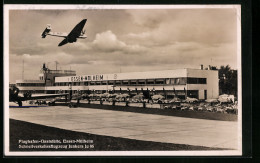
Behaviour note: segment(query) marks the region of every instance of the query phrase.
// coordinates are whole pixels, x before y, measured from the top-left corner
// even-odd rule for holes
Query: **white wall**
[[[201,85],[195,84],[199,86],[192,86],[192,84],[189,84],[188,87],[189,91],[191,89],[196,89],[193,87],[199,87],[199,91],[201,89],[206,89],[207,91],[207,98],[209,99],[213,99],[218,98],[219,94],[219,85],[218,74],[218,70],[207,70],[191,69],[187,69],[187,77],[205,78],[207,78],[207,84],[203,86]]]
[[[40,80],[16,80],[16,83],[44,83],[44,81]]]
[[[175,70],[171,70],[159,71],[141,72],[135,72],[123,73],[105,74],[96,74],[98,75],[96,76],[103,75],[103,80],[126,80],[141,79],[145,79],[164,78],[173,78],[182,77],[186,77],[186,74],[187,70],[185,69],[179,69]],[[89,81],[89,80],[85,80],[85,77],[89,75],[77,75],[79,76],[77,76],[79,80],[77,81],[72,81],[72,79],[70,79],[74,76],[62,77],[57,77],[55,78],[55,82],[76,82],[85,81]],[[102,81],[100,80],[90,80],[92,81]],[[93,75],[91,75],[89,76],[93,76]]]
[[[29,90],[45,90],[45,87],[41,87],[37,86],[33,87],[32,86],[26,87],[28,86],[24,87],[19,87],[18,85],[18,89],[21,90],[26,90],[24,91]]]

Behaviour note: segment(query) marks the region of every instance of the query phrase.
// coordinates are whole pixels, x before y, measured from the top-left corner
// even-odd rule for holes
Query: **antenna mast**
[[[23,63],[22,74],[22,80],[24,80],[24,61],[23,59]]]
[[[56,69],[57,71],[57,66],[58,62],[56,61],[55,60],[56,65]]]

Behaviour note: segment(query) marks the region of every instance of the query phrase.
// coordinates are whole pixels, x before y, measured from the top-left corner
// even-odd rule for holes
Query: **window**
[[[190,84],[206,84],[207,82],[206,78],[189,78],[191,77],[187,78],[187,83]]]
[[[166,84],[170,84],[170,79],[166,79]]]
[[[101,82],[96,82],[96,85],[101,85]]]
[[[155,84],[164,84],[164,79],[157,79],[155,82]]]
[[[106,81],[102,81],[101,84],[102,85],[107,85],[107,82]]]
[[[197,84],[198,82],[197,78],[187,78],[187,83],[190,84]]]
[[[108,85],[114,85],[114,81],[108,81]]]
[[[180,84],[180,79],[178,78],[175,79],[175,84]]]
[[[121,85],[121,80],[120,82],[119,80],[115,82],[115,85]]]
[[[136,80],[133,80],[129,82],[131,83],[129,84],[133,85],[137,84]]]
[[[197,98],[198,100],[198,90],[187,90],[187,96],[193,98]]]
[[[182,85],[187,84],[187,78],[171,78],[170,80],[169,78],[171,84],[178,85]],[[166,79],[166,83],[167,81],[168,79]]]
[[[123,81],[123,85],[128,85],[129,83],[129,81]]]
[[[154,84],[154,80],[147,80],[147,84]]]
[[[140,80],[139,79],[138,84],[140,84],[144,85],[145,84],[145,80]]]
[[[199,78],[198,80],[198,84],[207,84],[207,82],[206,78]]]
[[[187,78],[180,78],[179,80],[179,84],[186,84],[187,82]]]

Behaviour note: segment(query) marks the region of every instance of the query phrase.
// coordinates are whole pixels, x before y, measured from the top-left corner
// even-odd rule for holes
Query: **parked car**
[[[231,107],[228,107],[224,110],[229,114],[237,114],[237,112],[238,110]]]
[[[198,111],[198,106],[193,106],[193,110],[196,111]]]
[[[203,111],[204,110],[202,106],[200,106],[196,109],[199,111]]]
[[[212,106],[208,106],[207,108],[206,106],[206,110],[210,112],[213,112],[214,108]]]
[[[197,108],[199,108],[196,110],[201,111],[206,111],[206,109],[207,105],[204,103],[200,103]]]
[[[220,113],[224,113],[226,111],[220,107],[216,107],[216,112]]]
[[[170,103],[170,100],[163,100],[162,102],[167,104]]]
[[[161,104],[164,102],[162,100],[158,99],[154,100],[151,100],[154,102],[152,103]]]
[[[222,95],[220,95],[218,99],[219,102],[224,103],[229,103],[233,102],[234,104],[235,100],[234,95],[230,95],[224,94]]]
[[[181,105],[181,110],[188,110],[190,106],[189,104],[183,103]]]
[[[190,106],[189,109],[190,111],[194,111],[194,107],[192,106]]]
[[[175,106],[174,104],[171,108],[171,109],[176,110],[177,108],[176,104]]]
[[[165,104],[164,109],[170,109],[170,106],[166,105]]]
[[[174,98],[173,99],[168,102],[170,103],[180,103],[181,101],[181,99],[180,99],[176,97]]]
[[[191,103],[195,103],[199,102],[199,100],[195,98],[193,98],[187,97],[185,101],[186,102]]]

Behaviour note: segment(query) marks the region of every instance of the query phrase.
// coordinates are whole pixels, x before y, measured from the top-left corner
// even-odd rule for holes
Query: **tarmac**
[[[100,135],[126,138],[140,140],[159,142],[191,145],[222,148],[233,149],[238,149],[238,121],[220,121],[199,119],[168,116],[127,112],[86,108],[71,108],[64,106],[53,106],[49,107],[25,108],[9,108],[9,118],[29,122],[46,126],[54,127],[69,130]]]

